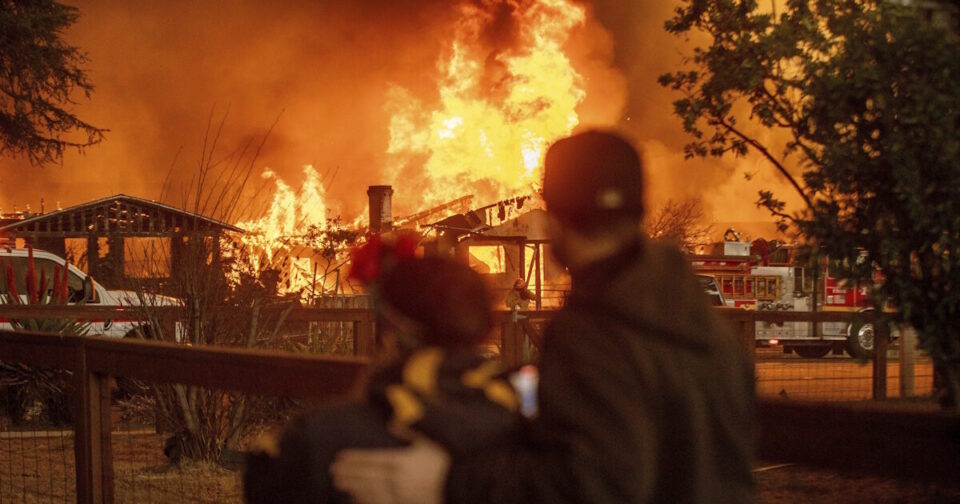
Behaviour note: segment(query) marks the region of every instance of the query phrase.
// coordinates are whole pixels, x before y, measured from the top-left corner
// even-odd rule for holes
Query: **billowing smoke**
[[[48,210],[119,192],[156,199],[172,165],[172,186],[186,188],[196,172],[209,116],[215,124],[227,113],[218,155],[225,156],[248,140],[262,136],[279,116],[257,163],[257,174],[267,167],[295,187],[304,179],[302,165],[311,164],[321,173],[332,212],[349,220],[366,210],[366,185],[395,182],[399,201],[410,200],[401,193],[418,189],[387,179],[390,90],[401,87],[426,105],[438,101],[439,59],[449,45],[460,12],[455,2],[436,0],[411,3],[386,0],[270,2],[242,0],[228,2],[90,0],[78,2],[82,17],[66,36],[88,53],[90,75],[97,88],[91,101],[81,101],[75,110],[91,123],[111,129],[105,142],[82,154],[68,153],[62,165],[35,169],[20,161],[0,158],[0,208],[37,206],[42,195]],[[663,23],[674,7],[671,3],[594,0],[586,4],[587,18],[571,32],[565,51],[582,79],[585,97],[577,108],[581,127],[615,127],[628,133],[644,149],[650,171],[649,197],[654,205],[669,199],[700,195],[715,220],[756,220],[766,216],[753,208],[757,187],[780,186],[768,167],[741,161],[683,161],[682,146],[686,139],[676,118],[671,115],[671,93],[657,86],[656,76],[673,68],[690,48],[663,31]],[[491,23],[487,41],[492,55],[509,45],[514,34],[509,23]],[[167,201],[179,205],[181,197],[176,190],[168,192]],[[495,58],[484,78],[498,78]],[[490,0],[471,0],[479,7],[497,3]],[[745,185],[742,172],[757,174]],[[397,214],[417,210],[399,207]]]
[[[649,174],[648,198],[653,207],[667,200],[701,197],[710,217],[721,224],[738,224],[772,220],[767,212],[755,207],[758,189],[772,189],[789,203],[798,204],[800,200],[772,167],[756,157],[684,160],[683,146],[690,139],[683,131],[679,119],[674,116],[672,102],[678,96],[656,83],[658,75],[676,70],[684,57],[691,55],[694,43],[708,43],[704,40],[685,41],[667,33],[663,27],[679,2],[624,2],[616,0],[594,0],[592,4],[595,17],[614,39],[615,64],[625,77],[628,100],[616,127],[629,133],[644,150]],[[755,226],[754,235],[770,231],[774,226]],[[770,134],[760,134],[763,140],[770,138]]]
[[[249,139],[262,136],[279,115],[279,121],[268,139],[257,165],[270,168],[297,187],[302,180],[302,165],[313,164],[324,175],[333,201],[343,204],[342,213],[358,214],[365,205],[365,185],[377,182],[388,140],[384,107],[389,82],[401,81],[412,90],[430,89],[435,59],[452,13],[445,1],[421,2],[412,10],[405,3],[382,0],[358,2],[282,2],[277,5],[254,0],[221,2],[96,0],[78,3],[81,17],[67,37],[88,53],[90,75],[97,88],[91,100],[81,101],[75,110],[94,124],[111,129],[106,141],[83,154],[67,154],[62,165],[35,169],[22,162],[0,159],[0,205],[5,211],[30,204],[35,212],[43,196],[48,210],[58,201],[64,206],[120,192],[156,199],[171,165],[175,163],[173,186],[187,189],[199,163],[207,122],[212,110],[215,125],[227,113],[219,155],[224,157]],[[173,204],[180,204],[177,190],[170,191]]]

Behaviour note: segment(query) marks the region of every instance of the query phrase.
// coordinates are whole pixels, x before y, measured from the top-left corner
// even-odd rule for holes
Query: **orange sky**
[[[90,122],[110,129],[105,141],[82,154],[68,153],[62,166],[32,167],[22,160],[0,159],[0,207],[4,212],[30,204],[36,211],[42,195],[49,210],[120,192],[155,199],[172,163],[176,181],[184,183],[195,174],[208,116],[220,117],[230,108],[222,140],[223,154],[250,138],[260,136],[279,115],[280,119],[257,163],[258,169],[268,167],[295,186],[301,181],[303,164],[313,164],[326,178],[330,207],[350,220],[366,208],[366,185],[383,183],[385,156],[388,141],[386,95],[390,85],[400,85],[428,102],[435,91],[438,55],[448,39],[456,13],[451,2],[437,0],[416,3],[370,0],[354,2],[290,1],[277,5],[251,0],[197,2],[182,0],[163,2],[101,0],[77,2],[82,16],[67,37],[89,55],[89,76],[97,87],[91,100],[81,101],[74,111]],[[717,159],[684,162],[681,149],[686,137],[671,112],[673,95],[655,83],[658,75],[671,69],[689,48],[663,31],[663,22],[675,7],[669,2],[629,2],[598,0],[589,6],[588,22],[573,33],[566,52],[584,78],[587,97],[579,109],[582,126],[616,127],[629,133],[644,150],[649,170],[649,197],[654,204],[669,199],[701,194],[713,219],[721,221],[767,220],[766,214],[753,206],[758,188],[785,188],[770,167],[752,160]],[[396,193],[417,190],[395,181]],[[747,183],[742,174],[746,172],[756,175]],[[167,200],[178,205],[179,195]]]

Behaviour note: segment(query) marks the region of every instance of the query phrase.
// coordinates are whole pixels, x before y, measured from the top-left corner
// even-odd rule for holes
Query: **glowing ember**
[[[503,2],[464,3],[460,8],[460,17],[447,55],[438,62],[442,77],[438,85],[439,103],[432,111],[403,88],[395,87],[390,92],[388,110],[392,112],[388,152],[394,164],[390,167],[395,178],[412,159],[426,157],[424,202],[430,204],[468,193],[476,194],[480,200],[496,201],[529,190],[540,181],[540,170],[546,146],[556,139],[569,134],[579,121],[576,108],[584,97],[579,76],[562,50],[571,30],[585,21],[584,9],[568,0],[534,0],[508,3],[513,9],[509,16],[517,32],[511,45],[492,54],[484,45],[484,30],[495,21],[495,12],[503,8]]]

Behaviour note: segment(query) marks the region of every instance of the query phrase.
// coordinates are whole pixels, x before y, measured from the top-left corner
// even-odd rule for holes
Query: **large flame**
[[[302,168],[306,179],[298,192],[268,168],[261,174],[264,179],[273,180],[275,184],[274,196],[260,219],[238,222],[237,226],[247,231],[242,239],[246,245],[262,252],[267,261],[272,261],[277,254],[296,244],[296,238],[303,236],[305,229],[310,226],[323,226],[327,219],[327,205],[325,201],[325,192],[319,175],[313,166],[307,165]]]
[[[281,275],[280,292],[302,292],[308,289],[312,292],[318,289],[314,281],[318,258],[311,253],[310,229],[324,229],[328,224],[328,211],[324,188],[320,176],[313,166],[307,165],[303,167],[304,181],[299,190],[295,190],[271,170],[267,169],[262,173],[262,178],[274,181],[274,192],[271,200],[260,218],[237,222],[238,226],[246,231],[238,243],[243,249],[242,256],[245,262],[242,266],[255,273],[268,269],[277,269]]]
[[[539,183],[545,148],[553,141],[570,133],[579,122],[576,107],[584,98],[580,77],[562,50],[571,30],[585,21],[584,9],[568,0],[487,1],[467,2],[460,7],[460,17],[448,52],[438,63],[442,78],[438,84],[439,102],[431,111],[405,89],[394,85],[390,92],[388,109],[391,113],[389,150],[394,178],[412,159],[427,158],[422,167],[426,178],[422,202],[436,203],[467,194],[475,194],[479,201],[494,201],[528,191]],[[484,31],[507,6],[516,32],[509,47],[492,51],[485,46]]]
[[[403,209],[412,213],[467,195],[474,195],[475,202],[492,202],[531,192],[540,182],[545,148],[555,140],[570,133],[579,121],[576,109],[585,97],[580,77],[563,50],[572,30],[585,22],[585,9],[569,0],[479,0],[462,2],[450,44],[437,63],[440,74],[437,90],[439,99],[430,107],[404,88],[393,84],[388,92],[389,134],[387,175],[398,185],[398,197],[407,193],[417,206]],[[260,251],[270,267],[283,269],[290,290],[306,288],[310,283],[310,261],[305,262],[294,252],[305,227],[325,225],[328,210],[319,176],[311,167],[305,167],[306,181],[298,193],[269,170],[263,175],[276,183],[274,198],[263,218],[237,224],[249,232],[242,242],[251,250]],[[502,271],[502,257],[489,250],[475,258],[494,271]],[[402,172],[412,166],[422,177],[415,186]],[[491,41],[491,27],[509,25],[498,41]],[[354,224],[360,224],[366,216],[361,215]]]

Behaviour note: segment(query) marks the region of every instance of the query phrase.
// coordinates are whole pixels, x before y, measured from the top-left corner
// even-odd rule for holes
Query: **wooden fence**
[[[373,315],[365,310],[297,309],[290,314],[290,320],[355,322],[355,357],[338,358],[222,347],[195,347],[147,341],[46,335],[0,331],[0,360],[16,361],[35,366],[71,369],[77,387],[73,399],[77,414],[74,421],[78,503],[113,503],[113,469],[112,465],[109,379],[114,375],[151,382],[184,384],[256,394],[321,399],[347,394],[367,369],[366,355],[373,349]],[[760,457],[772,460],[942,482],[953,482],[960,471],[960,418],[946,414],[893,411],[856,406],[762,399],[759,403],[759,418],[761,426]],[[798,321],[817,322],[853,320],[849,314],[827,313],[749,312],[723,310],[724,316],[741,329],[740,334],[752,349],[753,321]],[[0,318],[74,317],[81,319],[138,317],[137,310],[84,307],[36,308],[0,307]],[[515,359],[521,339],[511,312],[498,313],[504,359]],[[875,396],[883,398],[885,364],[876,374]],[[552,315],[545,312],[522,312],[533,321],[544,321]],[[877,362],[885,360],[881,336],[878,340]]]

